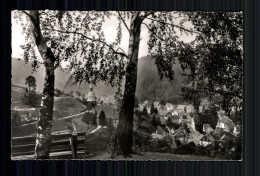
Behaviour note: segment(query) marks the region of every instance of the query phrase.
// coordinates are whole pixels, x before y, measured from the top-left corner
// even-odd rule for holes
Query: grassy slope
[[[73,113],[78,113],[86,108],[83,104],[76,100],[70,97],[55,97],[54,102],[54,112],[53,119],[59,119],[60,117],[64,117],[68,116]],[[20,98],[24,94],[25,90],[25,88],[13,85],[12,88],[12,108],[31,108],[30,106],[24,105]],[[35,133],[36,133],[36,129],[35,124],[31,124],[18,128],[13,134],[13,136],[24,136],[31,135]]]
[[[76,100],[71,97],[55,97],[54,100],[54,119],[59,117],[63,117],[67,116],[72,113],[77,113],[85,109],[86,108],[83,104]],[[25,89],[24,87],[16,86],[13,85],[12,88],[12,108],[30,108],[30,106],[26,105],[25,106],[21,100],[21,97],[24,95]]]
[[[55,118],[59,119],[59,117],[64,117],[68,116],[73,113],[78,113],[86,109],[86,106],[85,106],[80,102],[76,100],[71,97],[55,97],[54,101],[54,117],[52,118],[57,119]]]
[[[11,94],[12,98],[12,105],[11,103],[12,108],[30,108],[30,106],[26,105],[23,104],[21,100],[21,98],[24,94],[25,93],[25,89],[24,87],[16,86],[12,85],[12,90]]]

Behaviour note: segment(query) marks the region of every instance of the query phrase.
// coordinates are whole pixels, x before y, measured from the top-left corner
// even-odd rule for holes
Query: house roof
[[[144,105],[146,105],[151,101],[145,100],[143,104]]]
[[[205,130],[209,128],[213,128],[208,124],[203,124],[203,129]]]
[[[159,106],[160,102],[156,101],[152,104],[154,104],[154,106]]]
[[[184,113],[182,113],[182,119],[190,119],[190,116],[188,114]]]
[[[228,136],[230,135],[225,134],[219,139],[221,140],[225,142],[226,142],[230,141],[232,137]]]
[[[177,109],[182,110],[184,110],[185,106],[186,105],[177,105]]]
[[[215,137],[219,138],[219,137],[223,136],[224,132],[224,129],[217,127],[212,133]]]
[[[234,128],[235,125],[231,119],[228,119],[225,124],[230,128]]]
[[[186,105],[186,110],[189,111],[193,110],[195,108],[191,105]]]
[[[232,120],[227,117],[228,116],[224,116],[220,118],[220,122],[224,123],[226,125],[230,128],[233,128],[235,125]]]
[[[181,119],[180,116],[176,115],[171,116],[169,118],[173,120],[177,120]]]
[[[210,134],[207,134],[203,136],[200,140],[200,141],[204,141],[213,142],[215,141],[214,137]]]
[[[162,110],[164,111],[159,111],[159,115],[165,116],[170,113],[172,112],[168,110]]]
[[[227,116],[224,116],[220,117],[220,122],[225,123],[229,118]]]
[[[163,127],[157,126],[157,130],[156,128],[157,132],[157,133],[161,134],[165,134],[167,132],[161,128]]]
[[[180,114],[176,111],[172,112],[172,115],[178,115]]]
[[[166,103],[165,107],[166,106],[168,108],[174,108],[174,105],[170,103]]]
[[[183,137],[186,133],[186,131],[180,128],[176,130],[175,131],[172,135],[174,136]]]

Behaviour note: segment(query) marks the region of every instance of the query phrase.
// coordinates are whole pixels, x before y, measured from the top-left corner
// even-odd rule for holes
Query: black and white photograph
[[[239,11],[107,11],[59,11],[58,10],[12,10],[11,15],[11,48],[12,52],[11,89],[11,160],[137,160],[182,161],[242,161],[243,153],[243,61],[243,13]]]

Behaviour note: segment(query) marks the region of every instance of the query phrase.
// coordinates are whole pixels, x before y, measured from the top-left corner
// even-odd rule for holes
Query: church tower
[[[97,100],[94,90],[93,92],[93,87],[94,86],[90,85],[90,91],[88,93],[86,99],[87,97],[87,110],[92,110],[93,108],[93,111],[96,105],[96,100]]]

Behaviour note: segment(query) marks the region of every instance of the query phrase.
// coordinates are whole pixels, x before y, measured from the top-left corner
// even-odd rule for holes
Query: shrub
[[[189,143],[185,145],[182,145],[176,149],[175,148],[174,153],[179,154],[194,154],[196,150],[196,145],[192,142]]]
[[[133,133],[134,147],[136,151],[140,152],[149,151],[149,143],[151,142],[149,142],[151,139],[152,138],[151,135],[148,134],[144,132],[140,131],[136,130],[138,131],[134,131]]]
[[[103,109],[100,113],[99,118],[98,116],[99,121],[99,125],[104,126],[106,125],[106,117],[104,112]]]
[[[12,111],[11,116],[11,128],[14,133],[18,128],[19,128],[22,123],[21,116],[19,112],[17,111]]]

